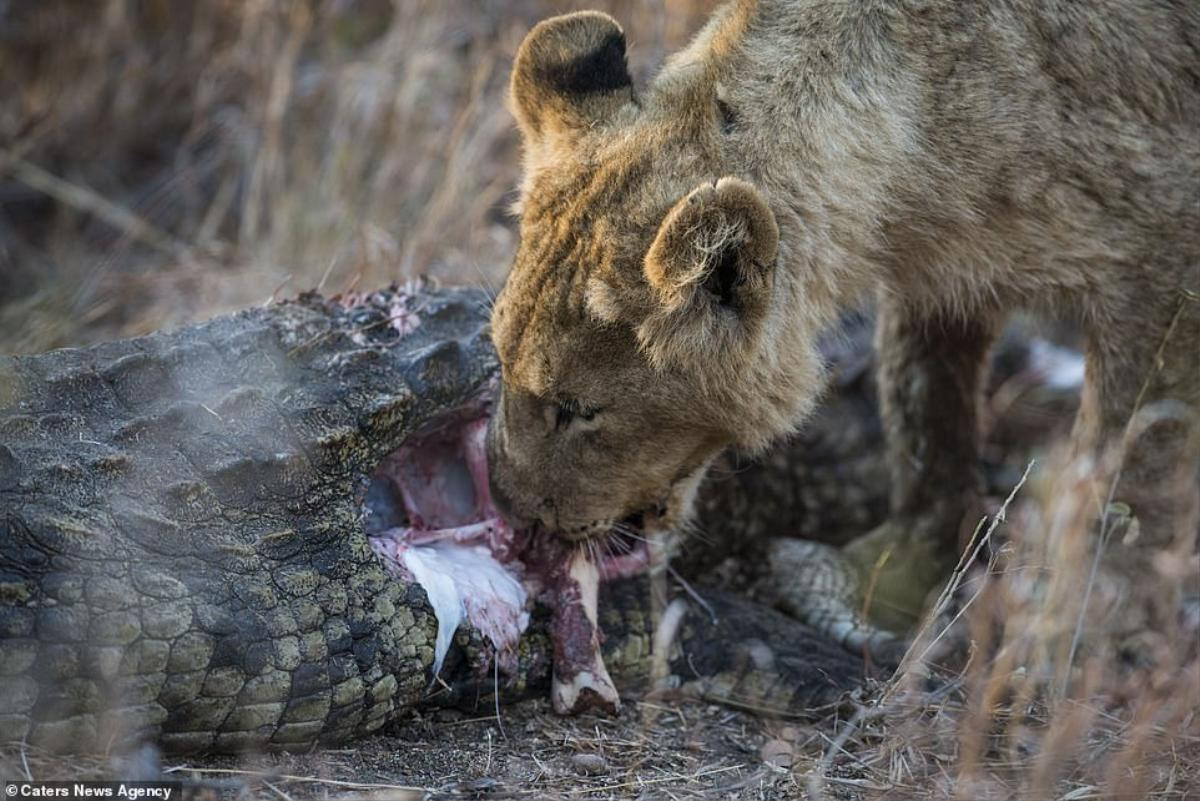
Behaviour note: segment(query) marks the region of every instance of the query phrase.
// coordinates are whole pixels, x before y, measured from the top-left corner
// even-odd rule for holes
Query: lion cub
[[[1075,435],[1079,453],[1101,457],[1124,445],[1115,498],[1132,508],[1139,521],[1137,542],[1109,542],[1105,563],[1126,589],[1172,587],[1134,605],[1126,630],[1165,629],[1179,598],[1179,581],[1153,577],[1163,551],[1188,556],[1196,533],[1200,338],[1200,5],[1193,1],[1071,4],[945,0],[739,0],[719,10],[690,46],[671,57],[649,87],[636,89],[626,68],[625,35],[614,19],[595,11],[556,17],[536,26],[518,50],[510,99],[524,139],[519,252],[491,319],[502,368],[502,389],[488,438],[497,498],[510,514],[579,540],[623,524],[673,526],[687,520],[697,485],[713,456],[729,446],[756,451],[800,426],[822,392],[824,370],[814,343],[842,309],[872,295],[877,302],[882,405],[892,465],[892,514],[887,524],[848,548],[852,560],[869,568],[885,548],[892,552],[874,593],[894,626],[914,619],[926,594],[956,560],[962,531],[978,520],[977,397],[991,343],[1007,314],[1020,307],[1077,315],[1088,335],[1087,382]],[[1097,488],[1097,515],[1108,495],[1107,483]]]

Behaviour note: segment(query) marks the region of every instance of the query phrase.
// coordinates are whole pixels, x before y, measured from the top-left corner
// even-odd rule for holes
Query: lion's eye
[[[582,407],[577,401],[569,400],[556,403],[556,418],[555,425],[556,429],[566,428],[573,420],[578,419],[585,421],[592,421],[600,409],[593,407]]]
[[[562,429],[569,425],[574,416],[574,412],[566,405],[560,404],[557,407],[557,412],[555,425],[556,429]]]

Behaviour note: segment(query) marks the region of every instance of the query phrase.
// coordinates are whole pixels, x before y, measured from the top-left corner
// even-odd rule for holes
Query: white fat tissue
[[[491,642],[499,660],[506,651],[512,653],[529,622],[529,615],[525,608],[528,594],[518,579],[494,557],[490,549],[483,544],[466,544],[445,540],[423,545],[406,545],[394,540],[387,543],[385,555],[391,563],[401,565],[425,591],[438,621],[433,674],[438,675],[456,630],[464,619]]]
[[[1075,351],[1041,339],[1033,339],[1030,343],[1030,368],[1052,388],[1067,390],[1081,387],[1084,381],[1086,361],[1083,355]]]

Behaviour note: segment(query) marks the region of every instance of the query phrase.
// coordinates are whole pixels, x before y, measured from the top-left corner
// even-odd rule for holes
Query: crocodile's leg
[[[865,586],[873,586],[870,619],[897,632],[910,627],[918,620],[930,590],[945,578],[955,563],[963,537],[974,525],[982,489],[982,475],[978,455],[978,410],[980,390],[997,321],[949,314],[922,316],[886,300],[880,303],[876,340],[879,359],[879,388],[892,483],[889,518],[882,526],[845,547]]]
[[[815,542],[778,537],[769,544],[767,553],[768,571],[755,585],[754,592],[758,599],[775,607],[810,626],[818,633],[840,644],[852,652],[869,654],[877,662],[895,665],[903,655],[905,641],[893,633],[873,625],[864,618],[862,588],[857,572],[838,548]]]

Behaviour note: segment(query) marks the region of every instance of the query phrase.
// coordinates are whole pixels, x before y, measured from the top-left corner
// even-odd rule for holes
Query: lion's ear
[[[652,310],[638,330],[639,339],[655,363],[664,364],[688,359],[718,357],[732,348],[748,348],[754,344],[767,316],[779,241],[778,225],[765,199],[751,184],[736,178],[727,177],[694,189],[674,206],[666,216],[646,256],[643,269],[653,297]]]
[[[632,80],[626,64],[626,46],[624,32],[614,19],[600,12],[588,11],[554,17],[541,22],[530,31],[519,48],[513,68],[510,90],[513,109],[527,142],[535,144],[555,135],[589,128],[610,118],[624,105],[633,101]]]

